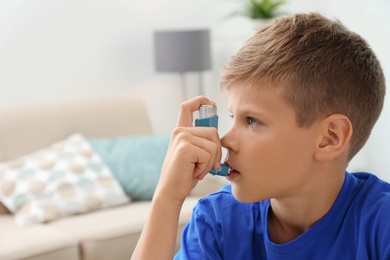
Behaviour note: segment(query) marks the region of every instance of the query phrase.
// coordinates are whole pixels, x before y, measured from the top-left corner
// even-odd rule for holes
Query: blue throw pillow
[[[141,200],[150,200],[154,193],[158,181],[169,143],[169,136],[130,136],[126,137],[121,137],[113,139],[88,139],[94,150],[101,156],[123,188],[126,194],[131,197],[134,201]]]

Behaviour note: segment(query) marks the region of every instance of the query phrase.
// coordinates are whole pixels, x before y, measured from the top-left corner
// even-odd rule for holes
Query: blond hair
[[[277,20],[272,24],[259,30],[230,60],[221,73],[221,88],[228,88],[234,85],[244,84],[249,86],[258,87],[264,82],[282,83],[284,87],[284,99],[295,109],[297,125],[301,127],[309,127],[315,122],[332,114],[340,113],[348,117],[353,127],[353,133],[350,144],[348,161],[361,149],[367,140],[375,123],[380,115],[383,106],[385,93],[385,79],[380,63],[366,41],[358,35],[350,31],[338,21],[333,21],[317,13],[299,14]]]

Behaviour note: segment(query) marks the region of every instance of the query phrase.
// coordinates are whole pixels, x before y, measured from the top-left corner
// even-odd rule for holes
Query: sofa
[[[0,202],[0,259],[17,259],[42,260],[49,259],[64,260],[81,259],[85,260],[114,259],[130,259],[145,222],[151,204],[150,200],[135,200],[129,196],[125,201],[122,196],[121,202],[113,205],[98,208],[94,207],[85,212],[72,212],[67,215],[55,214],[39,222],[37,219],[23,226],[17,223],[14,212]],[[141,99],[128,94],[107,96],[106,97],[74,100],[40,104],[32,104],[0,107],[0,165],[8,165],[19,158],[23,158],[62,141],[76,133],[88,139],[110,138],[114,139],[122,137],[142,137],[153,136],[150,119],[147,108]],[[185,202],[180,216],[178,238],[186,223],[191,218],[192,209],[200,198],[220,188],[223,184],[219,178],[210,175],[197,185]],[[3,169],[0,173],[0,194],[2,187],[4,194],[5,180],[11,173]],[[180,245],[180,239],[177,239],[177,250]],[[103,162],[105,158],[99,157]]]

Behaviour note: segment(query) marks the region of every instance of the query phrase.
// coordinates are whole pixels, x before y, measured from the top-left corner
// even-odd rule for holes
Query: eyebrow
[[[262,110],[258,109],[251,109],[245,108],[245,104],[243,109],[241,104],[241,106],[236,110],[241,114],[249,114],[264,115],[264,112]],[[230,103],[227,108],[228,112],[231,113],[232,113],[232,109]]]

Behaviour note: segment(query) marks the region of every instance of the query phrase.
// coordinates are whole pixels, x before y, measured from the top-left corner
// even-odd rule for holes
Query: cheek
[[[289,172],[297,170],[303,170],[307,165],[312,157],[311,141],[303,135],[297,135],[289,133],[285,133],[287,134],[275,136],[272,138],[266,139],[256,142],[250,142],[248,145],[248,155],[251,159],[251,164],[253,165],[253,169],[262,169],[262,171],[267,172],[268,177],[272,177],[272,174],[286,174],[285,171]]]
[[[299,186],[303,179],[305,179],[310,172],[311,148],[310,139],[302,135],[295,135],[287,134],[259,139],[253,139],[248,143],[248,139],[241,143],[246,145],[241,147],[240,152],[240,159],[243,164],[241,165],[245,175],[244,182],[233,184],[233,192],[235,197],[240,201],[249,203],[273,197],[277,197],[292,188]]]
[[[285,153],[290,155],[291,156],[298,155],[310,151],[309,147],[313,146],[312,145],[312,138],[309,132],[303,131],[292,131],[290,132],[286,132],[274,138],[273,146],[281,152],[281,153]]]

